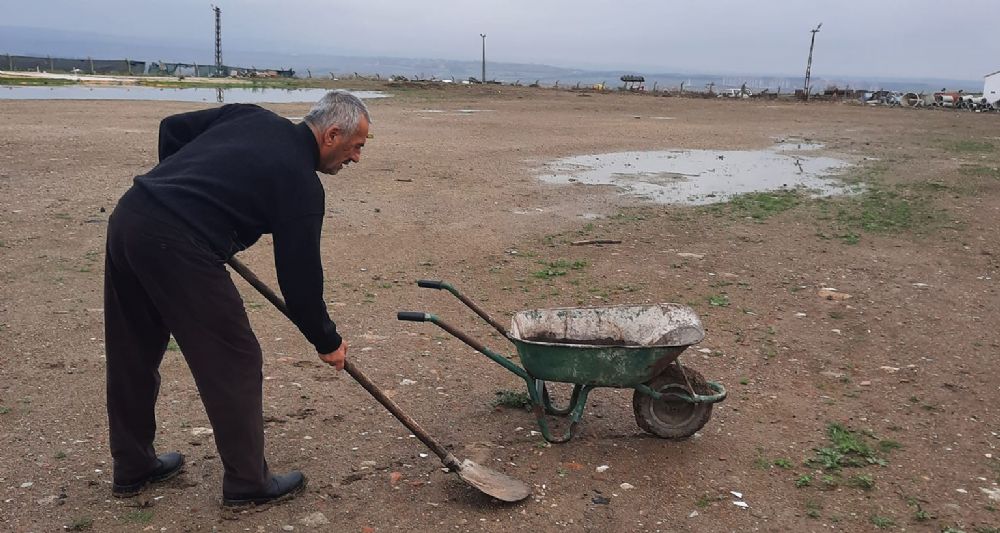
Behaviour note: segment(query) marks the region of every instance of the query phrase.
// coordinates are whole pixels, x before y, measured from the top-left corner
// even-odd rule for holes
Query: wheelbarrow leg
[[[569,403],[565,408],[556,407],[551,401],[550,395],[547,390],[547,386],[544,380],[535,380],[541,402],[546,414],[557,416],[565,416],[571,413],[576,403],[583,386],[580,384],[576,384],[573,389]]]
[[[566,432],[560,437],[554,437],[548,426],[548,422],[546,418],[546,403],[542,398],[541,392],[544,388],[544,381],[532,379],[528,383],[528,391],[532,401],[535,417],[543,437],[549,443],[565,443],[572,439],[576,432],[577,425],[583,414],[589,392],[595,387],[591,385],[575,385],[573,399],[568,407],[563,411],[567,411],[570,417],[570,425]]]

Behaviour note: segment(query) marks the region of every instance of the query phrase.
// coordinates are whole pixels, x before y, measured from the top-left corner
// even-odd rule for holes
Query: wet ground
[[[533,496],[519,505],[500,505],[464,484],[349,377],[324,366],[292,325],[242,281],[236,280],[264,353],[264,410],[269,464],[276,470],[302,469],[310,478],[309,490],[294,501],[264,510],[225,514],[219,507],[222,469],[199,396],[181,353],[171,348],[164,359],[157,417],[157,450],[180,450],[188,456],[186,473],[134,500],[113,500],[104,401],[102,274],[106,218],[135,175],[155,164],[157,125],[164,116],[210,105],[178,102],[4,101],[0,135],[0,522],[10,531],[495,531],[939,531],[991,532],[1000,527],[1000,378],[995,371],[1000,345],[997,275],[1000,270],[1000,129],[998,116],[947,111],[868,108],[849,104],[702,100],[505,87],[393,88],[369,83],[348,89],[393,91],[394,97],[369,101],[375,121],[362,161],[334,177],[325,177],[327,214],[322,242],[328,306],[359,367],[450,452],[529,483]],[[525,381],[430,324],[396,321],[397,310],[430,311],[518,363],[515,348],[449,294],[416,287],[418,278],[451,281],[502,323],[522,309],[678,302],[696,310],[706,338],[680,355],[683,363],[730,391],[697,436],[680,442],[653,437],[637,423],[631,389],[599,388],[590,394],[576,437],[567,444],[546,445],[530,412],[520,407]],[[712,166],[732,162],[729,153],[766,151],[792,169],[788,158],[830,157],[851,164],[832,173],[840,180],[865,184],[859,194],[816,198],[788,194],[693,206],[655,203],[607,186],[552,184],[539,180],[548,162],[591,154],[676,152],[727,155]],[[265,281],[274,284],[272,244],[267,236],[240,257]],[[824,145],[819,150],[772,151],[782,138]],[[271,105],[281,116],[302,117],[309,104]],[[665,167],[653,173],[676,172],[695,182],[705,171]],[[554,384],[552,394],[565,404],[568,385]],[[492,111],[421,114],[426,109]]]

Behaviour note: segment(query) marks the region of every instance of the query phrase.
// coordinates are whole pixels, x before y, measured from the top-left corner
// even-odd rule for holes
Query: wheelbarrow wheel
[[[633,408],[637,424],[641,429],[658,437],[668,439],[684,439],[690,437],[704,426],[711,417],[712,403],[693,403],[677,397],[667,396],[658,400],[637,390],[633,394]],[[645,384],[653,390],[662,393],[675,392],[685,394],[690,393],[684,378],[685,374],[696,394],[711,394],[712,390],[702,375],[696,371],[684,365],[684,376],[675,364],[671,364],[665,371]]]

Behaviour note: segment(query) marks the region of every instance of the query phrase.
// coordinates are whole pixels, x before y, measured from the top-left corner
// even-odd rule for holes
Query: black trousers
[[[105,324],[107,359],[107,406],[115,482],[128,483],[142,478],[155,466],[156,454],[153,443],[156,430],[155,407],[160,385],[159,367],[172,333],[190,369],[214,432],[215,443],[224,466],[223,491],[227,494],[253,493],[264,488],[271,480],[265,459],[262,411],[262,356],[260,346],[251,329],[242,300],[223,261],[181,221],[151,203],[144,193],[133,188],[122,198],[111,217],[108,228],[105,277]]]

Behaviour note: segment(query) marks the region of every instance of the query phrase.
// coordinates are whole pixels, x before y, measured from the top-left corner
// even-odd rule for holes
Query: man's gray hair
[[[303,120],[323,132],[330,127],[335,125],[339,127],[345,135],[353,135],[356,131],[362,115],[371,123],[371,118],[367,107],[362,100],[350,92],[343,90],[331,90],[324,95],[311,109]]]

